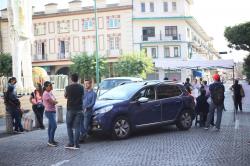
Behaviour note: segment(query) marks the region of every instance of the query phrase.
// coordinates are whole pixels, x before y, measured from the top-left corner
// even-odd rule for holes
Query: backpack
[[[218,106],[218,105],[222,105],[224,102],[224,87],[220,85],[216,86],[215,86],[211,94],[212,100],[214,104]]]

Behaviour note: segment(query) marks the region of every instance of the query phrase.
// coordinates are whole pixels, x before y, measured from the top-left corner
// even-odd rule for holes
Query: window
[[[177,3],[176,2],[172,2],[172,11],[177,11]]]
[[[153,100],[155,100],[155,90],[153,86],[146,88],[137,93],[134,98],[134,101],[136,101],[142,97],[148,98],[148,99],[152,101]]]
[[[157,53],[156,48],[151,48],[151,54],[152,58],[157,58]]]
[[[67,21],[58,21],[57,24],[58,29],[58,33],[68,33],[70,28],[70,21],[69,20]]]
[[[45,35],[46,33],[46,24],[44,23],[42,24],[36,24],[34,27],[34,32],[35,36],[41,35]]]
[[[170,48],[168,47],[164,47],[164,57],[166,58],[170,57]]]
[[[145,3],[143,3],[145,2],[141,3],[141,12],[145,12]]]
[[[93,19],[87,19],[83,21],[83,29],[86,30],[93,30],[94,29],[94,25],[92,24],[94,24]]]
[[[113,28],[119,28],[120,26],[120,18],[116,17],[109,17],[108,20],[108,28],[112,29]]]
[[[72,27],[73,31],[79,31],[79,20],[78,19],[74,19],[72,22],[72,25],[73,29]]]
[[[180,56],[179,51],[179,47],[174,47],[174,57],[179,57]]]
[[[143,36],[143,41],[148,41],[148,37],[154,37],[155,35],[155,27],[143,27],[142,31],[144,32],[142,32]]]
[[[177,30],[177,26],[165,26],[165,36],[172,36],[173,41],[174,40],[177,40],[178,38],[177,34],[178,34]]]
[[[163,99],[167,98],[180,96],[182,92],[181,91],[176,85],[162,85],[158,87],[157,90],[157,99]]]
[[[150,2],[150,12],[154,12],[154,3],[152,2]]]
[[[120,48],[120,36],[113,36],[109,37],[109,50],[119,50]]]
[[[48,26],[49,33],[55,33],[55,27],[54,22],[50,22],[49,21]]]
[[[168,2],[163,2],[163,10],[164,12],[168,12]]]

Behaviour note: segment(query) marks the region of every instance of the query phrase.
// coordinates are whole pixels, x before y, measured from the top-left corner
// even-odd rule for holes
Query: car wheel
[[[176,125],[178,129],[183,130],[187,130],[191,128],[192,124],[192,119],[191,115],[189,111],[183,111],[180,115],[177,121]]]
[[[127,117],[122,116],[117,118],[116,118],[113,123],[112,132],[112,138],[115,139],[119,139],[117,140],[124,139],[128,138],[131,132],[131,126],[129,121]]]

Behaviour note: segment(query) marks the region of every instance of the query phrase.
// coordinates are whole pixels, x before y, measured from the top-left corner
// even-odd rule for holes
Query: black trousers
[[[240,100],[235,100],[234,103],[236,111],[238,111],[238,107],[239,108],[241,112],[242,110],[242,101]]]
[[[34,112],[38,122],[39,126],[37,127],[42,128],[44,128],[43,119],[44,110],[44,106],[42,105],[43,106],[39,105],[41,106],[37,105],[33,105],[32,107],[33,111]]]

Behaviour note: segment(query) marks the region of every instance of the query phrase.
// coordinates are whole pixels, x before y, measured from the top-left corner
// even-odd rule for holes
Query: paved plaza
[[[0,139],[0,165],[3,166],[35,166],[33,165],[42,166],[75,166],[79,165],[90,166],[176,166],[187,166],[191,165],[204,166],[208,165],[215,166],[248,166],[250,162],[250,145],[246,143],[250,140],[250,86],[246,85],[246,98],[244,101],[244,112],[237,115],[238,125],[235,125],[233,115],[233,106],[229,91],[227,91],[226,107],[227,111],[223,115],[222,127],[220,133],[212,130],[206,131],[202,128],[197,127],[193,127],[188,131],[180,131],[174,126],[170,126],[159,128],[154,128],[141,131],[135,134],[130,139],[119,141],[114,141],[102,136],[90,137],[87,142],[81,145],[81,149],[75,151],[63,149],[67,142],[66,124],[59,125],[56,134],[56,140],[60,143],[58,147],[52,148],[47,146],[47,132],[44,130],[37,130],[35,131],[3,138]]]

